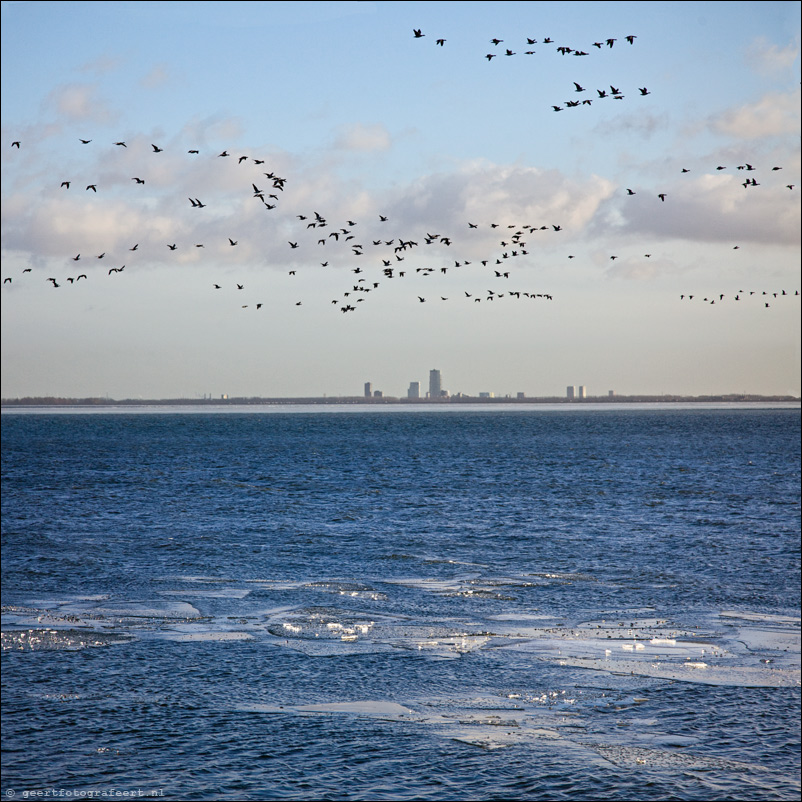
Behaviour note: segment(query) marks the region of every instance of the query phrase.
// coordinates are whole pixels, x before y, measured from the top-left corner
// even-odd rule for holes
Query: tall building
[[[586,397],[586,390],[585,386],[579,386],[578,391],[578,398],[581,399],[585,399]]]
[[[364,395],[367,399],[368,398],[372,396],[372,386],[371,382],[366,382],[364,385]]]
[[[575,387],[573,386],[567,386],[566,391],[566,396],[568,400],[574,400],[576,393]]]
[[[430,399],[439,399],[442,394],[441,375],[439,370],[434,369],[430,370],[429,379],[429,395]]]
[[[407,398],[412,399],[420,399],[420,382],[411,382],[408,389],[407,394]]]

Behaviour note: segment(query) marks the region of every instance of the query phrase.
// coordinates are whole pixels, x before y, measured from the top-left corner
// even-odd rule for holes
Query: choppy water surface
[[[118,790],[184,800],[799,799],[800,789],[800,410],[624,410],[575,412],[534,410],[391,413],[2,415],[3,658],[3,794],[65,790],[75,797]]]

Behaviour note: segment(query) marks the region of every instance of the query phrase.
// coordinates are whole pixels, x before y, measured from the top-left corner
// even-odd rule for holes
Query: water
[[[797,409],[516,409],[235,413],[4,414],[2,423],[3,793],[80,796],[160,794],[173,800],[799,799],[800,791],[800,413]]]

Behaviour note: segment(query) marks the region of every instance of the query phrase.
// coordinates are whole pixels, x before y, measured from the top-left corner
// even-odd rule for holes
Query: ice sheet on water
[[[98,632],[93,630],[77,629],[61,629],[39,628],[38,629],[4,630],[0,633],[0,642],[2,651],[51,651],[58,650],[73,651],[89,648],[103,647],[126,642],[132,639],[128,635],[117,633]]]

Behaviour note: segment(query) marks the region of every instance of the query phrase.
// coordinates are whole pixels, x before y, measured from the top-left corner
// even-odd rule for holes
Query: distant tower
[[[439,370],[434,369],[430,370],[429,379],[429,395],[430,399],[440,399],[442,392],[441,375]]]
[[[420,382],[411,382],[408,389],[407,394],[407,398],[412,399],[420,399]]]
[[[566,396],[568,400],[574,400],[576,394],[575,387],[573,386],[567,386],[566,391]]]
[[[368,398],[372,396],[372,386],[370,382],[366,382],[364,385],[364,395],[367,399]]]
[[[585,386],[579,386],[578,391],[578,398],[581,399],[585,399],[586,397],[586,390]]]

